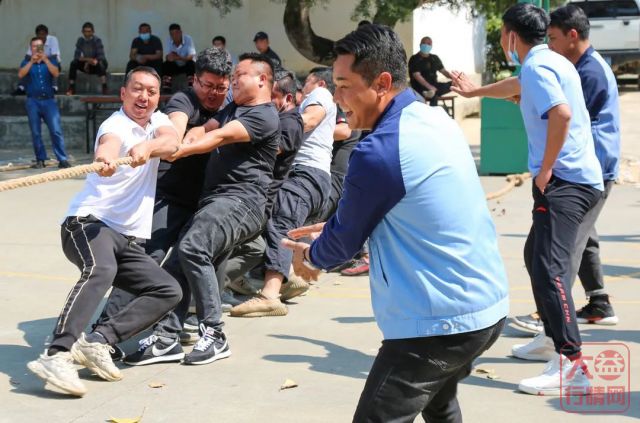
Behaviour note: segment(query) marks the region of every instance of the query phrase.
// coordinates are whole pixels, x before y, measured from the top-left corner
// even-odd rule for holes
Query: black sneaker
[[[231,353],[225,334],[223,332],[212,327],[207,327],[201,323],[200,328],[201,337],[194,347],[191,353],[185,355],[183,362],[185,364],[194,365],[207,364],[217,360],[229,357]]]
[[[60,169],[64,169],[72,167],[72,165],[66,160],[64,160],[59,162],[58,166]]]
[[[123,350],[117,345],[112,345],[113,352],[110,353],[111,357],[111,358],[113,362],[122,361],[125,356],[125,354]]]
[[[199,330],[199,323],[196,315],[194,314],[190,314],[185,320],[185,321],[183,325],[183,330],[187,332],[197,333]]]
[[[44,160],[37,160],[35,164],[31,166],[31,168],[40,169],[47,167]]]
[[[604,325],[616,325],[619,320],[614,311],[609,301],[608,295],[604,295],[602,296],[594,296],[589,298],[589,303],[576,312],[577,318],[577,322],[582,324],[586,323]]]
[[[519,328],[536,333],[539,333],[543,331],[544,327],[539,315],[537,311],[528,315],[517,316],[513,317],[513,321]]]
[[[178,341],[168,344],[163,343],[155,334],[139,341],[140,346],[138,350],[134,353],[126,356],[123,361],[125,363],[133,366],[150,364],[164,362],[177,362],[183,359],[185,355],[181,346]]]

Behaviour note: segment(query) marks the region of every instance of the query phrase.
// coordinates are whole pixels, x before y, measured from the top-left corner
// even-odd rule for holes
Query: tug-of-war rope
[[[58,180],[74,178],[100,171],[105,164],[99,162],[95,162],[90,164],[76,166],[69,168],[44,173],[25,177],[12,179],[0,182],[0,192]],[[493,192],[486,195],[486,200],[493,200],[501,197],[505,195],[515,187],[522,185],[526,179],[530,178],[530,173],[524,173],[520,174],[514,174],[506,176],[507,185],[498,191]],[[129,165],[132,161],[132,157],[125,157],[115,160],[117,166]]]

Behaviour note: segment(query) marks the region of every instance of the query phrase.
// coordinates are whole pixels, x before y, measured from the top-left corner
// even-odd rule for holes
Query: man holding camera
[[[36,160],[35,168],[44,168],[47,157],[46,150],[42,141],[41,128],[41,119],[45,121],[50,133],[54,151],[60,168],[66,168],[70,167],[65,151],[59,110],[54,95],[53,81],[60,73],[56,56],[47,57],[45,53],[42,38],[33,37],[30,44],[32,55],[24,58],[18,72],[18,76],[25,79],[27,96],[26,107]]]

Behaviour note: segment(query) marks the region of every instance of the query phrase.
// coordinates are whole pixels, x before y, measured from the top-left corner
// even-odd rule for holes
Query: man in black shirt
[[[145,244],[145,250],[158,264],[162,263],[169,249],[175,244],[182,229],[197,210],[204,179],[205,170],[209,157],[208,153],[183,158],[172,163],[162,159],[159,166],[151,238]],[[180,140],[192,128],[204,125],[209,119],[213,118],[223,104],[229,87],[229,78],[232,67],[227,63],[224,51],[216,48],[209,48],[199,53],[196,62],[196,77],[194,86],[183,90],[172,96],[165,107],[165,112],[178,132]],[[97,324],[114,315],[135,297],[124,290],[114,288],[111,293]],[[164,361],[179,360],[185,355],[178,346],[173,354],[164,356]],[[136,358],[132,356],[126,358],[127,362]],[[128,364],[139,364],[132,362]]]
[[[408,64],[411,87],[420,94],[433,106],[437,105],[438,98],[447,93],[450,92],[451,82],[445,83],[441,83],[437,81],[437,72],[441,73],[446,77],[451,79],[451,75],[444,67],[439,57],[431,53],[432,45],[432,41],[430,37],[425,37],[421,39],[420,47],[420,51],[411,57]]]
[[[171,159],[176,160],[197,154],[211,152],[198,211],[183,229],[179,240],[163,267],[180,282],[185,297],[172,313],[159,322],[152,336],[142,341],[140,350],[125,362],[132,364],[148,364],[161,361],[164,354],[172,354],[172,350],[180,347],[177,342],[189,305],[189,297],[193,293],[201,337],[192,352],[184,356],[184,364],[205,364],[230,356],[230,350],[223,328],[219,280],[216,270],[234,247],[256,236],[264,224],[264,214],[279,143],[280,131],[277,110],[271,102],[271,93],[273,85],[273,68],[270,60],[263,55],[247,53],[241,56],[233,74],[232,82],[234,102],[226,106],[215,119],[211,119],[204,125],[191,129]]]
[[[138,66],[142,65],[152,67],[161,75],[163,49],[161,40],[151,33],[151,26],[147,23],[141,23],[139,26],[139,36],[132,41],[130,53],[130,59],[126,67],[126,73]]]
[[[269,41],[268,34],[262,31],[260,31],[255,35],[253,40],[255,44],[256,48],[259,53],[263,54],[269,58],[272,62],[274,69],[278,69],[282,67],[281,59],[270,47]]]

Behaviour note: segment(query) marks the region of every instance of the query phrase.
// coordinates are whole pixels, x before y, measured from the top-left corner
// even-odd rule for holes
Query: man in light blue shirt
[[[529,170],[534,177],[533,192],[533,224],[525,245],[525,263],[530,276],[535,301],[544,325],[544,331],[529,344],[513,346],[512,355],[523,359],[549,361],[542,375],[522,380],[518,390],[535,395],[560,395],[562,389],[573,394],[586,394],[589,386],[585,363],[581,361],[581,341],[576,319],[576,313],[571,294],[571,261],[580,223],[601,197],[604,189],[601,170],[595,153],[589,115],[585,105],[579,76],[573,64],[543,44],[550,18],[545,11],[528,3],[520,3],[510,8],[503,16],[501,44],[509,61],[522,67],[519,77],[510,78],[478,89],[460,72],[452,72],[455,91],[465,96],[485,96],[499,98],[521,97],[520,106],[528,138]]]
[[[169,27],[170,36],[166,44],[168,51],[162,66],[162,90],[166,93],[170,93],[172,88],[172,77],[182,73],[186,74],[188,86],[192,86],[195,72],[195,63],[196,49],[192,38],[188,35],[183,33],[179,24],[173,22]]]
[[[292,249],[294,271],[306,280],[318,278],[319,270],[332,268],[352,258],[369,238],[371,296],[374,314],[384,340],[369,375],[354,416],[354,421],[412,421],[420,413],[426,421],[461,421],[462,417],[456,396],[457,384],[470,373],[473,360],[491,346],[500,334],[508,309],[508,288],[503,264],[498,251],[496,234],[468,145],[459,127],[443,110],[425,105],[407,85],[406,54],[397,34],[387,27],[373,24],[363,26],[336,43],[337,58],[333,66],[336,88],[334,99],[345,113],[350,128],[371,131],[352,151],[340,201],[336,212],[324,226],[316,225],[291,231],[288,235],[295,239],[323,229],[312,245],[283,239],[282,243]]]

